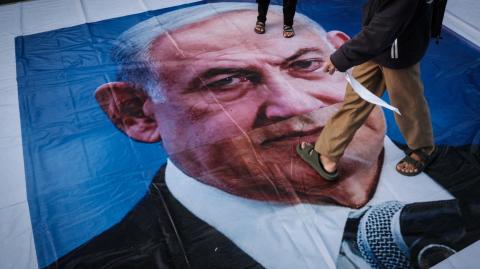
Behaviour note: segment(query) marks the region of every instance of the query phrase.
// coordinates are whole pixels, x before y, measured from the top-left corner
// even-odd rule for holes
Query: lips
[[[283,140],[287,140],[290,138],[309,136],[314,134],[318,135],[323,129],[328,120],[339,110],[341,104],[335,104],[330,106],[324,107],[299,116],[293,117],[286,120],[282,121],[259,128],[257,128],[247,133],[253,144],[261,145],[265,145],[272,142]]]
[[[261,146],[265,146],[269,144],[274,142],[278,142],[294,140],[298,142],[301,142],[297,140],[302,137],[302,141],[308,142],[309,143],[313,143],[319,135],[323,129],[323,127],[320,128],[314,129],[310,131],[306,132],[294,132],[290,133],[287,135],[283,136],[279,136],[272,139],[268,139],[264,141],[261,145]]]

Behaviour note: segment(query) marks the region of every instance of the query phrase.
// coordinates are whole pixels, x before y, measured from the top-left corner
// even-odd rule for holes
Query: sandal
[[[255,33],[260,34],[264,34],[265,32],[265,23],[260,21],[257,21],[256,23],[255,30],[254,28]]]
[[[283,37],[286,38],[290,38],[294,36],[295,34],[293,27],[293,26],[284,25],[283,28]]]
[[[422,147],[422,149],[412,150],[407,150],[406,152],[406,156],[399,161],[396,166],[396,170],[401,174],[407,176],[415,176],[419,174],[425,170],[433,160],[433,156],[435,155],[437,149],[435,146],[433,150],[429,155]],[[410,172],[404,171],[403,170],[398,168],[398,166],[403,163],[407,163],[405,164],[413,165],[414,169],[414,170]],[[420,158],[420,160],[416,160],[410,156],[414,153],[417,154]]]
[[[304,148],[303,149],[299,143],[296,147],[297,154],[306,162],[321,176],[325,179],[329,181],[334,181],[338,180],[339,176],[338,169],[334,172],[327,172],[320,161],[320,154],[314,150],[314,146],[310,144],[305,144]]]

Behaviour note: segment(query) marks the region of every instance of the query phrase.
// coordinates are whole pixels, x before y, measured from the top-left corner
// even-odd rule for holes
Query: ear
[[[157,123],[153,114],[152,103],[143,90],[139,89],[128,83],[122,82],[110,82],[103,85],[96,89],[95,96],[98,103],[102,109],[116,126],[128,136],[136,140],[143,142],[152,143],[160,141],[161,137],[157,127]]]
[[[331,31],[327,33],[327,38],[329,42],[333,45],[336,50],[351,38],[346,34],[340,31]]]

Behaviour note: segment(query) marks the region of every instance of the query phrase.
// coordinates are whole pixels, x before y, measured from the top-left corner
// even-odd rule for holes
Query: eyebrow
[[[211,68],[199,75],[198,78],[203,79],[207,79],[215,76],[218,75],[224,74],[241,73],[242,73],[249,69],[247,68]]]
[[[283,61],[281,65],[284,65],[300,57],[305,54],[312,52],[316,52],[323,53],[323,50],[317,47],[310,47],[308,48],[304,48],[300,49],[291,56],[287,58]]]
[[[250,74],[254,72],[254,68],[250,67],[246,67],[244,68],[212,68],[196,76],[189,84],[188,89],[192,89],[198,87],[198,86],[203,84],[203,81],[216,76],[218,75],[229,74]]]

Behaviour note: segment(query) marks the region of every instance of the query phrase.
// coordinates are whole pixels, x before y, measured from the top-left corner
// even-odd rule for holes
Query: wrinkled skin
[[[141,95],[138,90],[122,82],[111,83],[98,88],[97,97],[106,111],[106,102],[121,104],[121,100],[134,95],[139,96],[140,116],[119,116],[122,120],[117,125],[131,137],[148,142],[161,140],[171,159],[184,172],[202,182],[239,196],[260,200],[292,203],[307,202],[312,203],[331,202],[355,208],[363,206],[373,194],[378,180],[382,160],[385,123],[381,109],[375,108],[364,125],[359,129],[338,165],[342,176],[338,182],[329,182],[322,178],[296,155],[295,146],[302,141],[314,143],[326,122],[338,109],[343,99],[346,83],[341,73],[337,72],[331,76],[321,71],[324,61],[346,38],[345,34],[338,32],[321,33],[309,25],[297,21],[295,38],[285,40],[281,34],[282,17],[273,13],[269,18],[269,31],[263,35],[253,34],[256,12],[244,11],[224,14],[200,23],[190,25],[158,37],[153,44],[151,51],[160,86],[164,89],[166,102],[155,102]]]

